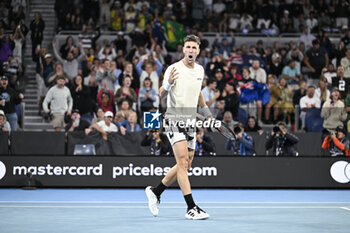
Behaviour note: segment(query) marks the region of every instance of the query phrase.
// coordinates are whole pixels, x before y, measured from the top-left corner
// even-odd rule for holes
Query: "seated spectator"
[[[196,137],[196,142],[195,155],[198,156],[207,156],[211,155],[215,156],[216,154],[216,149],[214,141],[212,137],[208,134],[206,134],[203,128],[197,128]]]
[[[139,92],[139,96],[140,108],[142,112],[151,110],[152,109],[160,107],[158,106],[154,106],[155,103],[158,97],[155,90],[153,88],[153,84],[150,78],[146,77],[144,80],[143,85]]]
[[[233,151],[233,155],[249,156],[253,155],[254,157],[255,153],[253,137],[249,135],[244,132],[244,129],[241,123],[239,123],[234,126],[234,131],[236,138],[235,140],[229,140],[229,138],[226,142],[226,150],[228,150]]]
[[[96,74],[96,82],[98,83],[99,87],[98,89],[101,90],[101,88],[107,89],[112,91],[112,93],[114,93],[115,87],[115,83],[117,79],[117,77],[115,73],[110,64],[111,64],[110,60],[106,59],[104,61],[103,59],[103,64],[98,70]]]
[[[266,79],[266,72],[264,69],[260,67],[260,60],[256,59],[254,59],[252,63],[252,66],[249,68],[250,72],[250,77],[258,83],[265,84],[267,80]],[[259,97],[256,102],[257,114],[257,118],[260,123],[261,121],[262,109],[263,105],[262,101]]]
[[[136,112],[131,111],[129,115],[128,114],[127,120],[125,120],[121,122],[117,123],[118,128],[119,127],[122,134],[125,135],[125,132],[139,132],[142,130],[140,126],[137,122],[137,116]]]
[[[322,108],[323,103],[330,98],[330,92],[327,88],[326,83],[326,79],[320,79],[318,86],[318,87],[315,91],[315,95],[321,102],[321,106]]]
[[[44,100],[43,104],[43,108],[46,114],[52,113],[53,117],[53,126],[56,131],[61,131],[61,129],[65,124],[64,119],[65,113],[70,116],[72,110],[73,102],[69,89],[65,86],[66,80],[64,76],[58,76],[56,80],[57,84],[50,89],[47,94]],[[50,107],[49,109],[49,105],[50,103]]]
[[[0,110],[0,131],[5,132],[9,132],[10,134],[11,128],[11,127],[8,121],[6,121],[6,117],[4,111],[2,110]]]
[[[301,128],[303,129],[306,127],[305,122],[306,112],[310,109],[314,108],[318,108],[318,110],[321,106],[321,102],[319,98],[315,95],[315,87],[313,86],[309,86],[307,90],[307,92],[306,96],[302,97],[300,100],[300,104],[299,104],[301,111],[300,115],[301,121]]]
[[[90,124],[87,120],[81,119],[80,111],[77,109],[73,109],[72,111],[71,118],[69,122],[65,127],[65,131],[68,132],[73,132],[82,131],[87,133],[90,132],[85,130],[90,128]]]
[[[272,60],[269,66],[269,68],[270,74],[275,75],[277,77],[279,77],[281,75],[283,68],[283,64],[281,60],[281,57],[279,53],[274,53],[272,56]]]
[[[103,109],[104,112],[111,111],[112,113],[115,112],[115,108],[114,104],[113,95],[112,91],[107,89],[101,88],[97,95],[97,102],[99,107]]]
[[[279,113],[279,106],[278,101],[280,97],[281,91],[276,85],[275,80],[275,76],[273,75],[269,75],[268,78],[268,86],[270,94],[270,99],[269,103],[265,105],[265,119],[267,124],[271,123],[270,118],[271,107],[272,109],[273,107],[273,122],[277,122],[278,117]]]
[[[234,82],[235,86],[238,86],[238,82],[242,80],[242,76],[238,73],[238,70],[236,65],[231,65],[231,66],[229,70],[230,71],[226,73],[226,79],[230,81],[228,82],[232,81]]]
[[[291,123],[291,116],[294,112],[294,108],[292,100],[293,94],[292,89],[288,87],[286,80],[283,78],[282,78],[279,83],[278,87],[279,87],[281,91],[281,95],[278,103],[279,105],[280,112],[282,112],[284,116],[284,120],[288,120],[289,123]]]
[[[116,124],[122,121],[127,120],[130,113],[133,112],[131,109],[129,102],[130,101],[124,100],[123,99],[120,107],[117,113],[116,113],[114,121]]]
[[[134,89],[130,87],[131,85],[131,79],[129,76],[125,76],[122,82],[122,87],[118,89],[114,97],[114,99],[118,107],[119,110],[121,106],[123,100],[127,100],[129,102],[129,106],[131,106],[134,110],[134,108],[133,104],[137,102],[137,97],[136,93]]]
[[[229,111],[226,111],[225,113],[224,111],[223,118],[222,122],[226,124],[232,131],[234,126],[234,125],[238,123],[239,122],[234,121],[232,115],[233,114]]]
[[[299,69],[297,69],[295,65],[295,61],[294,60],[290,60],[287,65],[283,68],[282,75],[283,78],[286,79],[287,83],[295,88],[296,85],[297,87],[299,82],[302,78],[302,75]]]
[[[7,120],[10,124],[12,132],[17,130],[18,121],[18,117],[16,111],[16,105],[20,104],[24,96],[23,94],[18,92],[14,89],[9,86],[8,83],[8,78],[5,76],[1,76],[0,79],[0,110],[4,110],[5,114]]]
[[[324,118],[323,127],[323,128],[328,130],[329,131],[335,130],[338,126],[342,126],[344,121],[346,120],[347,115],[344,107],[344,103],[340,100],[340,93],[338,89],[337,88],[333,88],[331,94],[330,99],[327,100],[323,105],[321,112],[321,117]]]
[[[245,132],[255,132],[259,133],[260,136],[263,132],[262,128],[259,126],[257,122],[255,117],[251,116],[249,116],[247,122],[245,129]]]
[[[101,133],[103,138],[103,139],[107,140],[108,134],[114,132],[118,132],[118,127],[112,122],[113,118],[113,113],[110,111],[106,111],[104,115],[104,120],[102,121],[100,121],[90,126],[90,129],[94,129]]]
[[[151,155],[159,156],[160,155],[169,155],[171,149],[170,144],[167,137],[164,133],[158,131],[148,130],[145,136],[141,142],[141,146],[150,146],[150,151]]]
[[[104,112],[102,108],[98,108],[95,114],[95,111],[93,114],[92,124],[94,124],[102,120],[104,120]]]

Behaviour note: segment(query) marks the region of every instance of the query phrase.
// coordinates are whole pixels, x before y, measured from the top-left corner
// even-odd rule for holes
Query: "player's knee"
[[[179,169],[186,171],[189,169],[189,159],[183,158],[185,159],[180,160],[178,164]]]

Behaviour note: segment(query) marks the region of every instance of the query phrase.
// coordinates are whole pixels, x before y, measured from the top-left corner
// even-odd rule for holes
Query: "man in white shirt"
[[[220,95],[220,91],[216,89],[217,83],[218,82],[214,79],[209,79],[206,87],[201,90],[203,91],[201,91],[207,106],[208,106],[214,117],[216,116],[217,111],[215,108],[216,104],[216,100],[218,99]]]
[[[104,119],[102,122],[102,120],[90,126],[91,129],[95,129],[100,132],[105,140],[107,140],[107,134],[110,133],[114,132],[118,132],[118,127],[112,122],[113,118],[113,114],[111,111],[107,111],[104,115]]]
[[[300,99],[300,103],[299,101],[301,111],[300,116],[302,124],[302,128],[306,127],[305,126],[305,123],[306,111],[312,108],[320,108],[321,102],[319,98],[318,98],[314,95],[315,91],[315,87],[313,86],[309,86],[307,91],[307,95],[306,95]]]

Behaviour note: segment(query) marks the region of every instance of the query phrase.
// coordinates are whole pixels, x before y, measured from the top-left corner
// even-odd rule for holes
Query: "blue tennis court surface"
[[[180,190],[173,189],[165,191],[162,197],[159,216],[154,218],[148,210],[144,190],[138,189],[40,189],[32,191],[28,191],[17,189],[0,189],[0,233],[57,232],[150,232],[154,233],[161,232],[264,232],[268,233],[281,232],[350,232],[350,191],[344,190],[205,190],[193,189],[193,195],[197,204],[211,215],[211,219],[199,221],[191,221],[184,218],[186,207]]]

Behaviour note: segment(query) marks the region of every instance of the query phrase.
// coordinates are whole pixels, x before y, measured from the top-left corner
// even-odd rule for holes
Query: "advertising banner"
[[[95,156],[87,157],[69,156],[0,156],[0,187],[21,187],[26,186],[49,187],[129,187],[142,188],[149,185],[156,185],[175,163],[175,159],[171,157],[105,157]],[[350,158],[304,157],[204,157],[196,157],[189,172],[192,187],[201,188],[350,188]]]

